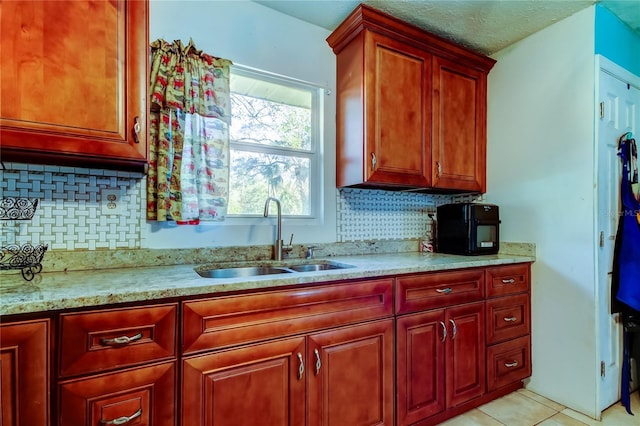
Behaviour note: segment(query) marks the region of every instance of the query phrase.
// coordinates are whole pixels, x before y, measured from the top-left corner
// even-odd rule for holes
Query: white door
[[[597,138],[598,191],[597,195],[598,205],[597,215],[598,237],[598,288],[597,297],[599,330],[598,336],[601,366],[601,382],[599,388],[599,408],[600,412],[620,400],[620,387],[622,352],[622,329],[619,314],[612,314],[610,300],[613,257],[613,253],[618,221],[621,165],[617,152],[617,141],[624,132],[633,132],[635,139],[640,140],[639,128],[640,122],[640,90],[632,84],[639,84],[628,73],[616,72],[615,67],[608,64],[607,70],[599,69],[599,116]],[[616,75],[611,74],[612,67]]]

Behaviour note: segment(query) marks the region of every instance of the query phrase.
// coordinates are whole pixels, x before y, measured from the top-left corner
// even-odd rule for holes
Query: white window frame
[[[311,149],[307,151],[294,150],[287,148],[230,141],[230,151],[235,147],[241,147],[250,152],[263,153],[267,152],[279,155],[295,155],[310,159],[310,172],[309,177],[310,183],[309,192],[310,214],[303,216],[282,214],[282,218],[292,225],[307,225],[311,226],[323,224],[324,218],[323,202],[324,198],[324,176],[323,169],[324,139],[323,134],[324,112],[324,100],[323,96],[325,89],[318,85],[300,80],[240,65],[234,64],[231,68],[231,74],[237,74],[252,78],[259,79],[302,90],[308,90],[312,92],[311,133]],[[231,225],[251,225],[262,223],[265,219],[262,214],[242,215],[228,214],[224,223]],[[270,206],[270,216],[275,215],[275,206]],[[229,191],[234,190],[230,186]]]

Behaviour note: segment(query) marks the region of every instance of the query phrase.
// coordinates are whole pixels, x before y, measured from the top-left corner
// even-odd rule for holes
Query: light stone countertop
[[[413,252],[402,253],[376,254],[345,256],[318,257],[315,261],[329,261],[352,265],[352,268],[309,272],[291,273],[243,278],[202,278],[194,270],[204,265],[190,264],[167,266],[133,267],[109,269],[81,270],[66,272],[41,272],[30,282],[26,281],[18,274],[0,275],[0,315],[7,315],[53,311],[75,308],[92,307],[111,304],[150,301],[162,302],[163,299],[188,296],[208,295],[235,291],[264,289],[283,286],[414,273],[530,262],[536,261],[533,255],[515,255],[503,254],[483,256],[462,256]]]

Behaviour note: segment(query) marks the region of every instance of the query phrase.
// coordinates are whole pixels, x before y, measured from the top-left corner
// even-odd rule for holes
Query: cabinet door
[[[486,73],[459,64],[455,62],[434,56],[433,89],[433,166],[432,170],[434,187],[441,188],[485,192],[486,160]]]
[[[146,121],[146,86],[148,61],[147,0],[81,1],[53,1],[3,2],[0,20],[0,33],[3,52],[0,62],[0,134],[4,161],[29,161],[57,164],[110,166],[142,170],[147,158]],[[135,132],[136,122],[140,128]]]
[[[305,361],[305,337],[295,337],[187,358],[183,360],[182,371],[182,425],[196,426],[200,425],[215,426],[303,426],[305,422],[305,405],[304,397],[307,368]]]
[[[367,31],[365,35],[365,75],[364,79],[365,91],[365,174],[367,182],[371,182],[413,186],[430,186],[431,180],[430,160],[431,116],[430,94],[431,90],[431,55],[424,51],[417,49],[375,32]]]
[[[308,426],[328,425],[352,425],[356,426],[373,425],[393,425],[394,387],[394,373],[393,320],[389,319],[376,322],[333,330],[312,335],[308,338],[307,367],[308,390],[307,394]]]
[[[445,312],[445,322],[449,328],[449,334],[446,347],[446,407],[452,407],[482,395],[485,391],[485,382],[486,366],[485,361],[484,314],[484,303],[482,302],[448,308]]]
[[[403,426],[413,424],[418,421],[438,413],[445,409],[445,344],[447,337],[447,330],[444,321],[444,310],[439,310],[415,314],[398,318],[396,324],[397,368],[397,398],[396,402],[397,410],[397,426]]]
[[[48,414],[49,410],[49,355],[48,320],[38,320],[4,324],[0,325],[0,405],[1,411],[0,424],[16,426],[44,426],[49,424]]]
[[[176,381],[175,362],[168,362],[159,364],[63,382],[59,386],[59,395],[60,401],[59,426],[91,426],[107,424],[127,424],[143,426],[174,426],[176,422],[175,385]]]

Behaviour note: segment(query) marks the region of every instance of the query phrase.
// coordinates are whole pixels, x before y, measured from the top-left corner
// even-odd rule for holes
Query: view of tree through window
[[[299,86],[292,83],[276,81],[251,74],[232,72],[231,79],[232,120],[230,130],[231,147],[230,160],[230,184],[228,215],[263,215],[265,199],[270,195],[281,200],[283,215],[298,216],[312,216],[311,190],[315,164],[314,117],[313,104],[316,88]]]

